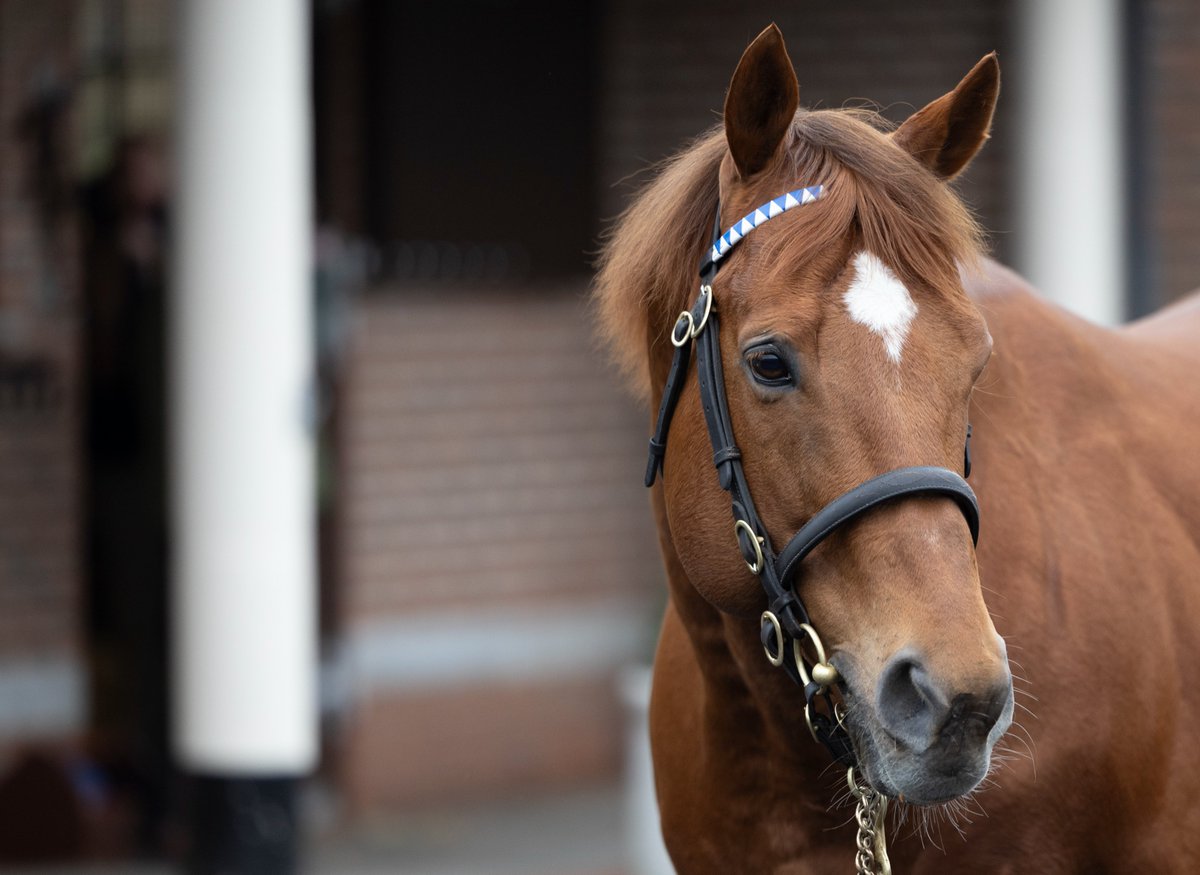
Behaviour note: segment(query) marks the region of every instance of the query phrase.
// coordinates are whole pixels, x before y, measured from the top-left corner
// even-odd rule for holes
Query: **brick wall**
[[[342,647],[337,659],[344,724],[340,740],[346,790],[357,808],[474,796],[616,775],[621,727],[613,681],[620,666],[650,656],[662,594],[660,565],[641,476],[644,417],[627,401],[593,344],[581,287],[519,292],[501,290],[377,293],[361,301],[350,357],[343,411],[341,590]]]
[[[81,544],[78,367],[78,255],[69,200],[71,118],[60,99],[76,68],[73,41],[77,7],[75,0],[8,0],[0,5],[0,745],[73,733],[82,728],[84,713],[84,674],[81,661]]]

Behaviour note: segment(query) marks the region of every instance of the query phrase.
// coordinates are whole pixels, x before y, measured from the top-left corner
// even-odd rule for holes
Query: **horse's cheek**
[[[728,499],[716,486],[714,476],[712,485],[718,490],[715,496],[697,494],[710,492],[701,483],[679,483],[667,487],[667,511],[672,543],[689,582],[703,598],[719,610],[738,616],[757,617],[763,609],[762,589],[741,558],[729,516]]]

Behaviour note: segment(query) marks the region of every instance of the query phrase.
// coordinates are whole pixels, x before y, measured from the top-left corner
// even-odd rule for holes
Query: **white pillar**
[[[1122,81],[1121,0],[1020,0],[1018,68],[1014,71],[1019,103],[1018,197],[1016,226],[1018,268],[1045,295],[1078,314],[1110,325],[1123,319],[1126,307],[1125,177],[1122,171],[1124,130]]]
[[[173,557],[173,644],[174,748],[184,768],[226,775],[299,774],[311,768],[316,756],[314,472],[309,416],[312,367],[309,42],[307,0],[188,0],[182,3],[173,297],[171,302]]]
[[[648,714],[653,670],[647,666],[631,666],[623,671],[618,680],[618,692],[625,709],[625,774],[624,778],[625,804],[625,837],[628,865],[633,875],[673,875],[674,869],[664,843],[655,786],[650,743]]]

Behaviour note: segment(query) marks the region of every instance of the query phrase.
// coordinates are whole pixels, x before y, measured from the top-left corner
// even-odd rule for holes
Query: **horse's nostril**
[[[882,725],[892,736],[914,750],[923,751],[932,744],[951,707],[945,696],[929,675],[922,662],[910,653],[900,653],[890,659],[880,678],[877,696],[877,712]]]
[[[945,723],[940,732],[944,736],[956,732],[964,734],[974,733],[984,738],[991,731],[1006,709],[1010,693],[1009,683],[1000,683],[986,694],[962,694],[956,697]]]
[[[983,740],[1002,715],[1007,705],[1008,685],[1003,683],[984,693],[949,693],[935,681],[919,657],[908,650],[892,656],[881,675],[877,693],[877,716],[884,729],[897,740],[913,751],[923,752],[939,741]]]

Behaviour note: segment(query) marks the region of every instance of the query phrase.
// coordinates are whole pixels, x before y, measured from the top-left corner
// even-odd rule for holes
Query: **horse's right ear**
[[[740,175],[747,178],[765,168],[778,149],[792,121],[798,106],[798,83],[779,28],[771,23],[745,50],[731,81],[724,106],[724,123],[728,147]]]
[[[954,90],[929,104],[909,118],[892,135],[894,142],[943,179],[951,179],[964,169],[987,139],[1000,87],[1000,72],[996,53],[992,52],[980,60]]]

